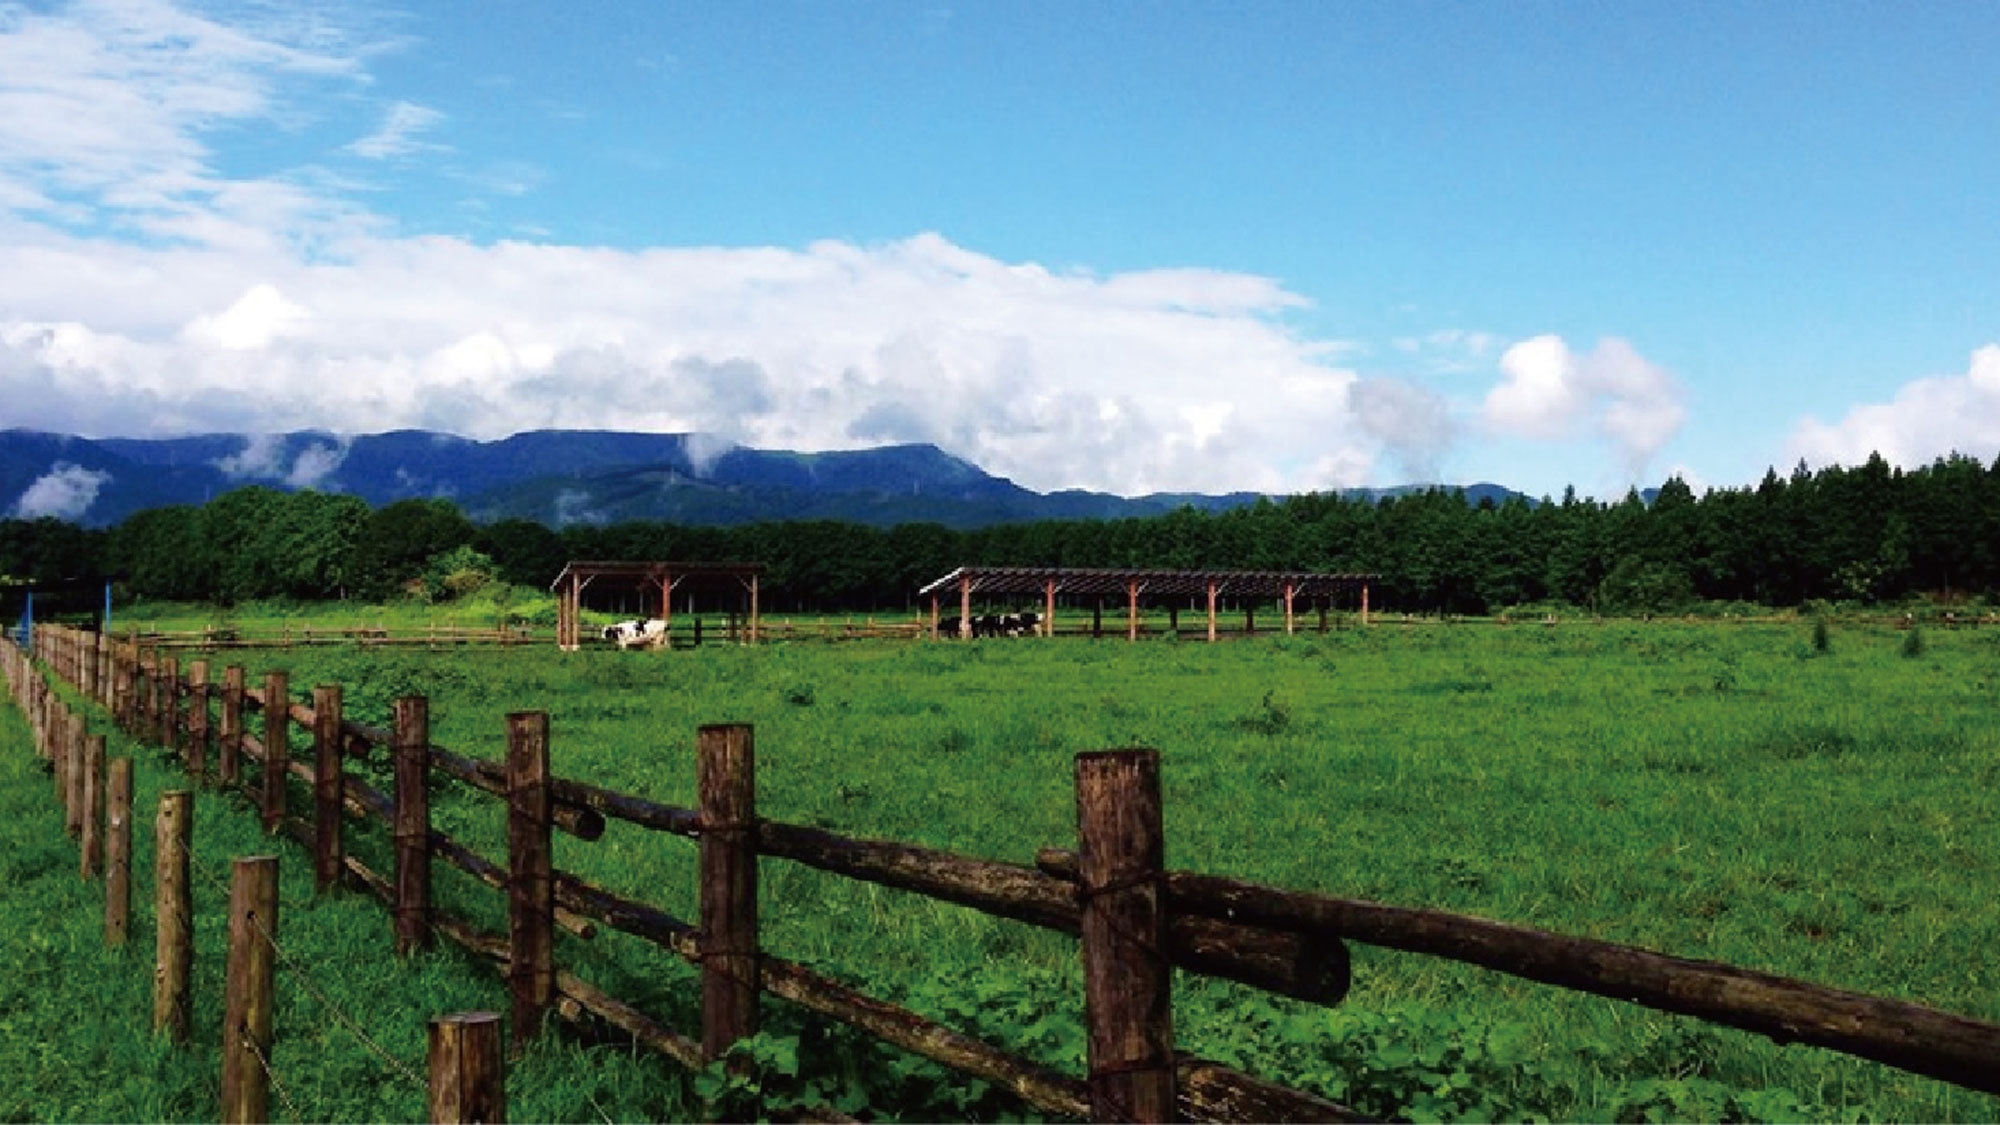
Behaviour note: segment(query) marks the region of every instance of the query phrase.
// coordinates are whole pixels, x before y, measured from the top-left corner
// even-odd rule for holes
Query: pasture
[[[462,752],[497,757],[507,711],[549,710],[556,772],[681,805],[694,801],[693,732],[703,722],[755,723],[761,815],[1020,862],[1074,840],[1070,755],[1082,750],[1145,744],[1163,750],[1169,865],[1339,895],[1452,910],[1736,964],[2000,1020],[1991,949],[2000,948],[2000,631],[1928,632],[1914,656],[1897,630],[1837,627],[1820,653],[1806,624],[1431,625],[1223,643],[1060,640],[715,647],[673,653],[480,648],[441,653],[334,650],[226,654],[254,671],[288,666],[295,686],[342,681],[350,717],[379,722],[396,694],[430,695],[434,741]],[[1355,947],[1355,990],[1335,1011],[1269,1000],[1230,985],[1183,977],[1175,1031],[1183,1047],[1371,1109],[1453,1117],[1995,1119],[1996,1101],[1869,1064],[1412,955]],[[763,884],[765,946],[1067,1067],[1079,1066],[1074,943],[1027,927],[772,861]],[[830,1046],[828,1031],[794,1020],[807,1080],[921,1117],[997,1111],[922,1068]],[[601,842],[558,838],[557,865],[692,915],[694,850],[614,824]],[[558,961],[679,1023],[693,1003],[691,974],[658,953],[611,934],[559,944]],[[434,809],[439,827],[494,852],[503,827],[488,804],[443,794]],[[457,905],[492,920],[497,906],[468,891]]]

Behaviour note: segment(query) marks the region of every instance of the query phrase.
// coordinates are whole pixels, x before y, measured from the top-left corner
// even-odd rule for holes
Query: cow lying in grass
[[[605,640],[615,643],[620,649],[665,647],[668,642],[667,623],[664,619],[652,619],[646,620],[632,619],[613,624],[604,628],[602,634]]]

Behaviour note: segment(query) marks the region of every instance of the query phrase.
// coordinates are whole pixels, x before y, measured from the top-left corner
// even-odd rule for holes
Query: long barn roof
[[[765,569],[762,563],[725,562],[623,561],[570,561],[549,587],[557,590],[572,574],[585,579],[609,579],[612,584],[635,583],[645,580],[655,582],[667,577],[749,577],[760,575]]]
[[[1350,592],[1380,578],[1374,573],[1337,574],[1291,571],[1193,570],[1041,567],[993,567],[963,566],[921,588],[920,595],[956,591],[962,581],[969,581],[972,591],[983,594],[1041,594],[1052,581],[1060,594],[1125,594],[1135,582],[1143,594],[1176,596],[1205,593],[1212,583],[1220,594],[1282,597],[1289,586],[1295,596],[1311,597]]]

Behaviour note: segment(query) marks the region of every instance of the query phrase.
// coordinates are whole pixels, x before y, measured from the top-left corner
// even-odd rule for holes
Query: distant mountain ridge
[[[924,521],[962,528],[1047,519],[1112,519],[1163,514],[1185,505],[1216,512],[1257,502],[1262,493],[1157,494],[1132,498],[1081,490],[1036,493],[927,443],[819,453],[749,449],[707,435],[555,430],[532,431],[489,442],[418,429],[349,437],[311,430],[272,435],[210,434],[160,439],[91,439],[18,429],[0,431],[0,515],[56,515],[94,527],[115,524],[137,511],[172,504],[200,504],[228,490],[251,484],[345,492],[377,506],[408,498],[448,497],[475,519],[525,518],[548,524],[661,520],[689,524],[728,525],[775,520],[842,520],[881,526]],[[1484,482],[1464,489],[1469,503],[1519,495]],[[1349,489],[1345,495],[1375,499],[1429,488]]]

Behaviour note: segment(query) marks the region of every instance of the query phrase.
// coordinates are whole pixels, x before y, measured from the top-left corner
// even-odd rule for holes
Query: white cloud
[[[1332,448],[1373,447],[1348,416],[1345,392],[1354,375],[1323,361],[1324,344],[1293,334],[1276,317],[1298,299],[1265,280],[1185,270],[1097,277],[1006,263],[928,235],[876,246],[824,242],[807,248],[609,250],[505,243],[484,247],[448,238],[354,238],[344,263],[266,262],[180,246],[115,252],[153,280],[143,291],[93,290],[78,279],[96,270],[96,242],[45,236],[40,258],[54,273],[0,277],[0,310],[45,278],[75,301],[48,302],[63,319],[0,321],[0,387],[35,388],[20,423],[94,434],[321,428],[352,433],[421,425],[485,438],[542,426],[708,431],[742,444],[809,449],[846,448],[889,440],[926,440],[1033,487],[1095,487],[1127,492],[1220,487],[1284,490],[1354,483],[1310,468]]]
[[[59,462],[46,474],[35,480],[16,501],[12,512],[17,518],[30,519],[49,517],[71,521],[79,520],[95,501],[102,487],[113,479],[107,471],[86,469],[71,463]]]
[[[1682,426],[1687,415],[1684,390],[1671,374],[1642,357],[1626,340],[1606,337],[1590,353],[1575,353],[1561,337],[1546,334],[1516,343],[1499,360],[1504,381],[1487,393],[1481,419],[1493,432],[1535,440],[1566,440],[1590,434],[1608,439],[1618,451],[1627,478],[1636,480],[1650,460]]]
[[[1989,344],[1974,351],[1965,374],[1920,378],[1904,385],[1889,402],[1856,406],[1834,425],[1809,416],[1798,424],[1789,441],[1787,461],[1800,458],[1817,465],[1860,464],[1876,451],[1892,464],[1913,468],[1955,451],[1990,461],[2000,452],[2000,344]]]
[[[1441,462],[1459,431],[1447,398],[1421,385],[1391,378],[1368,378],[1355,383],[1349,391],[1349,401],[1360,429],[1378,439],[1407,478],[1399,483],[1428,483],[1440,481]]]
[[[213,461],[214,466],[233,479],[279,481],[294,489],[319,488],[327,477],[342,464],[351,444],[347,438],[310,442],[293,457],[282,434],[259,433],[247,436],[244,448],[236,454]]]
[[[422,152],[445,150],[446,146],[420,139],[419,135],[434,129],[444,121],[444,115],[435,109],[405,101],[397,101],[390,106],[376,131],[348,145],[347,151],[368,159],[380,160],[412,155]]]
[[[234,303],[221,313],[196,317],[184,331],[193,342],[228,351],[254,351],[269,347],[273,341],[291,332],[309,318],[309,312],[285,298],[275,287],[263,282],[252,286]]]
[[[149,239],[250,251],[268,250],[274,239],[307,240],[354,219],[354,209],[275,177],[230,179],[217,174],[203,134],[219,126],[247,121],[280,122],[293,111],[279,100],[280,88],[295,82],[353,81],[362,75],[358,63],[324,27],[271,12],[264,27],[225,24],[160,0],[96,0],[38,12],[11,5],[0,9],[0,207],[70,226],[98,226]]]

